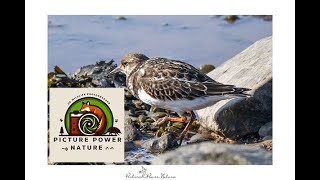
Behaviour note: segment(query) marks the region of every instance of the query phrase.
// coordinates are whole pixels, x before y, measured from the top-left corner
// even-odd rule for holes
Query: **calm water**
[[[52,71],[54,65],[58,65],[65,71],[71,73],[82,66],[95,63],[100,60],[114,59],[118,65],[121,59],[127,52],[140,52],[150,57],[160,56],[178,59],[185,61],[197,67],[203,64],[209,63],[218,66],[261,38],[272,35],[272,21],[265,21],[261,19],[250,16],[242,16],[233,25],[223,20],[224,16],[125,16],[127,20],[117,20],[118,16],[48,16],[48,42],[48,70]]]

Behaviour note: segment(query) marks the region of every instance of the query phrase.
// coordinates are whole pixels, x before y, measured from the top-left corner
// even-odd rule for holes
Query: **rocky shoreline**
[[[137,99],[128,92],[125,87],[125,76],[119,73],[112,77],[108,75],[113,69],[117,67],[113,60],[105,61],[100,61],[95,64],[89,65],[82,67],[73,74],[66,74],[57,66],[48,75],[48,87],[72,87],[95,88],[108,88],[121,87],[125,88],[125,163],[116,163],[119,164],[272,164],[272,37],[267,37],[255,43],[241,53],[215,69],[213,65],[200,69],[207,72],[209,76],[218,81],[225,84],[234,84],[237,86],[251,88],[252,97],[244,99],[233,99],[219,102],[213,106],[197,111],[198,120],[193,123],[180,148],[174,140],[182,131],[190,119],[190,116],[185,123],[175,122],[163,122],[163,117],[168,115],[177,116],[177,114],[173,112],[148,105]]]

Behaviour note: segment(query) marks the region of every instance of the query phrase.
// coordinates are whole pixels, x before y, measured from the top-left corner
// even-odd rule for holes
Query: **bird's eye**
[[[122,62],[122,65],[125,66],[129,63],[127,62]]]

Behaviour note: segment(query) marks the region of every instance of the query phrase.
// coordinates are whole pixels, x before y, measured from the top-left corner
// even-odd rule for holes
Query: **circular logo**
[[[103,101],[94,97],[86,97],[77,100],[70,105],[65,115],[65,126],[67,131],[69,135],[76,136],[105,135],[108,131],[113,125],[113,116],[111,111],[108,105]]]

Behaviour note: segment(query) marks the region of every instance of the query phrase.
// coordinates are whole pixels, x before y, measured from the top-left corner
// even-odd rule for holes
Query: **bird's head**
[[[121,66],[116,69],[115,69],[111,72],[112,74],[116,72],[122,72],[128,76],[137,65],[138,65],[149,58],[143,54],[137,53],[130,53],[126,55],[121,59]]]

